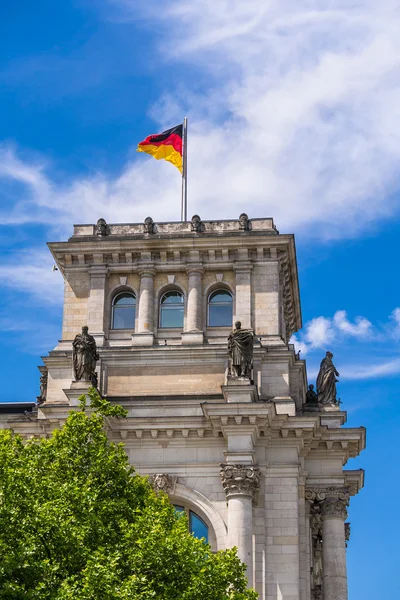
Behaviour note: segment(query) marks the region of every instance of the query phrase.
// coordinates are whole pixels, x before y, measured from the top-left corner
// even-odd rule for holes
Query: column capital
[[[221,463],[221,467],[220,474],[224,490],[228,499],[233,496],[249,496],[254,498],[259,489],[261,475],[259,467],[255,465],[226,463]]]
[[[330,487],[328,488],[310,488],[306,489],[305,497],[310,502],[315,502],[320,506],[322,518],[331,517],[335,517],[342,518],[344,521],[347,517],[347,507],[349,503],[350,494],[348,487]]]
[[[188,275],[191,275],[192,273],[196,273],[200,275],[201,275],[204,273],[204,269],[202,264],[192,264],[194,265],[187,264],[186,267],[186,271]]]
[[[144,277],[154,277],[156,273],[156,270],[151,266],[147,268],[146,267],[142,267],[139,271],[139,275],[141,278]]]

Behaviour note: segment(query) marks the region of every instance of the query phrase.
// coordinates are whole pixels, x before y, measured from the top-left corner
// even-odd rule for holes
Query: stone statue
[[[154,232],[154,223],[152,218],[151,217],[147,217],[144,222],[144,233],[153,234]]]
[[[81,381],[81,380],[89,382],[96,387],[97,385],[96,363],[99,358],[97,351],[96,343],[94,337],[88,333],[88,326],[83,326],[81,334],[77,334],[73,342],[73,364],[74,376],[76,381]]]
[[[203,231],[203,224],[199,215],[194,215],[191,220],[191,231],[199,233]]]
[[[336,385],[337,381],[336,377],[339,377],[339,374],[332,362],[333,354],[327,350],[326,357],[322,360],[317,380],[317,388],[318,402],[322,404],[337,404],[336,393]]]
[[[97,222],[96,227],[96,235],[102,236],[106,236],[110,234],[110,230],[104,218],[100,218]]]
[[[252,330],[248,329],[242,329],[240,320],[235,323],[235,329],[230,334],[228,340],[228,351],[230,358],[230,376],[234,378],[243,378],[250,379],[253,364],[253,342],[254,336]]]
[[[37,402],[39,405],[44,403],[46,400],[47,394],[48,372],[47,370],[43,372],[41,372],[40,379],[40,394],[37,398]]]
[[[246,213],[242,213],[239,217],[239,229],[243,231],[248,231],[250,228],[250,222],[247,214]]]
[[[315,385],[311,384],[308,386],[308,390],[306,394],[306,404],[314,405],[318,404],[318,396],[316,392],[314,390],[314,386]]]

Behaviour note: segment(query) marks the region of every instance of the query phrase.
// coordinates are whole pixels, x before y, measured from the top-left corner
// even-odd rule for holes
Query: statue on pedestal
[[[340,376],[332,362],[333,354],[327,350],[326,357],[322,360],[317,380],[317,388],[318,402],[322,404],[337,404],[336,393],[336,383],[339,381],[335,378]]]
[[[99,358],[97,351],[96,343],[94,337],[88,333],[88,326],[83,326],[81,334],[77,334],[73,342],[73,366],[75,381],[81,381],[81,380],[89,382],[96,387],[97,385],[96,363]]]
[[[239,229],[243,231],[248,231],[250,228],[250,222],[247,214],[246,213],[242,213],[239,217]]]
[[[311,384],[308,386],[308,390],[306,394],[306,404],[311,405],[317,405],[318,403],[318,396],[314,389],[314,386],[315,385]]]
[[[97,222],[96,227],[96,235],[102,236],[106,236],[110,234],[110,229],[106,222],[107,221],[103,218],[99,218]]]
[[[155,233],[154,232],[155,225],[152,218],[151,217],[147,217],[144,222],[144,233],[151,234]]]
[[[47,393],[48,375],[48,371],[46,370],[41,372],[40,379],[40,394],[37,398],[37,404],[41,405],[42,404],[46,401]]]
[[[232,378],[251,379],[251,373],[253,365],[253,340],[254,338],[253,331],[249,329],[242,329],[240,320],[235,323],[235,328],[228,337],[228,351],[230,358],[230,366],[229,373]]]
[[[191,230],[192,232],[201,233],[203,230],[203,224],[199,215],[194,215],[191,220]]]

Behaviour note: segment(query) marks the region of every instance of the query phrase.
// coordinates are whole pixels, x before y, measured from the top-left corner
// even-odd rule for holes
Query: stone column
[[[347,517],[347,508],[349,501],[349,491],[345,488],[323,488],[313,491],[315,497],[315,501],[320,507],[322,522],[322,552],[323,574],[323,596],[324,600],[348,600],[345,531],[344,522]]]
[[[203,343],[202,313],[202,274],[203,272],[201,268],[188,268],[188,284],[187,307],[186,328],[182,335],[182,341],[184,344]]]
[[[252,545],[253,525],[253,499],[259,488],[260,478],[260,471],[258,467],[250,464],[238,464],[222,463],[220,472],[223,486],[226,493],[228,508],[228,543],[229,547],[237,546],[239,558],[247,565],[247,576],[249,579],[249,586],[252,586],[252,567],[253,549]]]
[[[142,270],[141,273],[138,314],[138,332],[132,335],[133,345],[152,345],[154,341],[154,270],[150,269]]]

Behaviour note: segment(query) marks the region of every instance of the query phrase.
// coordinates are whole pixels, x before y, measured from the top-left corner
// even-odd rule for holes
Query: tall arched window
[[[135,325],[136,307],[136,298],[134,294],[130,292],[123,292],[115,296],[112,307],[112,329],[134,329]]]
[[[232,295],[228,290],[220,289],[210,293],[208,300],[208,326],[213,327],[232,326],[233,314],[233,306]]]
[[[184,320],[184,298],[182,293],[177,291],[168,291],[161,297],[160,304],[160,328],[182,328]]]
[[[174,505],[175,510],[180,513],[186,512],[189,522],[189,530],[195,537],[200,539],[204,538],[207,543],[208,541],[208,527],[204,521],[193,511],[182,506]]]

